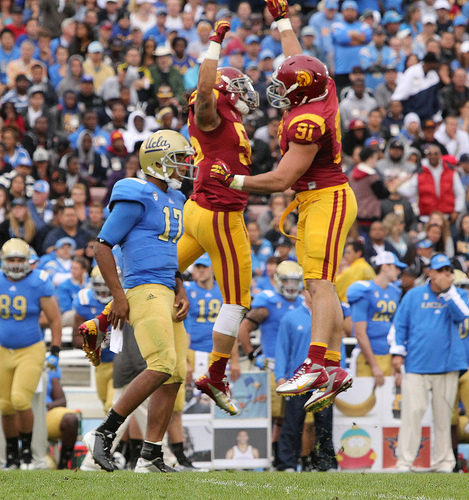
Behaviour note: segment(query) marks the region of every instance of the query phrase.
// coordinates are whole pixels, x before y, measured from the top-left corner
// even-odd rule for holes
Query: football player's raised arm
[[[230,30],[230,24],[226,21],[221,21],[216,23],[214,32],[210,38],[210,44],[204,60],[199,68],[199,72],[196,98],[194,104],[194,108],[195,122],[196,126],[202,130],[212,130],[218,126],[221,120],[219,114],[218,116],[216,98],[213,92],[217,76],[217,69],[220,56],[221,46],[226,33]]]
[[[302,49],[298,39],[292,28],[292,27],[289,17],[289,9],[287,0],[267,0],[267,6],[276,23],[280,33],[283,54],[286,57],[302,54]]]

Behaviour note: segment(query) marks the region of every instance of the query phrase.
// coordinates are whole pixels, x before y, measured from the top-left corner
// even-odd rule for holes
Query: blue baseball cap
[[[259,60],[264,60],[268,58],[274,59],[275,57],[275,55],[273,51],[269,49],[265,49],[261,51],[259,56]]]
[[[453,22],[453,26],[466,26],[467,24],[467,19],[463,16],[462,15],[454,18]]]
[[[104,52],[104,48],[102,44],[101,43],[97,41],[94,41],[90,43],[87,49],[88,53],[102,53]]]
[[[36,191],[40,193],[49,193],[50,191],[50,187],[47,181],[43,180],[39,180],[35,182],[33,186],[33,190]]]
[[[212,266],[211,261],[207,253],[205,253],[194,262],[194,265],[201,265],[207,267]]]
[[[342,8],[341,10],[343,11],[347,9],[353,9],[357,11],[358,11],[358,7],[357,2],[354,1],[356,0],[347,0],[342,4]]]
[[[392,264],[398,267],[403,269],[407,267],[407,265],[400,261],[394,253],[389,251],[383,251],[378,254],[375,260],[375,266],[378,266],[386,264]]]
[[[253,34],[246,37],[245,42],[246,45],[250,45],[252,43],[260,43],[260,39],[257,35]]]
[[[325,8],[330,9],[334,9],[338,10],[339,4],[338,0],[325,0],[324,4]]]
[[[70,237],[65,237],[58,239],[56,243],[55,244],[55,248],[57,249],[62,247],[65,245],[70,245],[73,252],[76,248],[76,243],[74,239]]]
[[[258,69],[258,63],[256,61],[252,61],[248,63],[245,68],[246,71],[254,69]]]
[[[433,247],[433,243],[430,239],[426,238],[421,240],[416,243],[416,247],[417,249],[421,248],[426,249]]]
[[[382,22],[382,24],[395,23],[399,23],[402,21],[402,17],[395,11],[390,10],[392,11],[387,11],[383,17]]]
[[[89,74],[83,74],[80,81],[83,83],[93,83],[94,81],[93,76]]]
[[[434,270],[438,270],[444,267],[448,267],[453,268],[453,266],[450,260],[446,255],[442,254],[436,254],[431,258],[430,263],[429,269]]]

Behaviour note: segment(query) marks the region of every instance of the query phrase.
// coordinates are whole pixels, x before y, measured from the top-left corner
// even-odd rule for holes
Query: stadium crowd
[[[90,319],[75,306],[79,291],[99,282],[89,277],[95,265],[92,245],[108,214],[106,207],[116,181],[130,177],[142,178],[137,155],[142,142],[155,130],[176,130],[189,139],[187,101],[197,85],[199,67],[204,58],[215,21],[226,20],[232,24],[222,47],[220,66],[231,66],[248,75],[260,97],[260,106],[244,117],[245,130],[252,149],[252,175],[275,170],[281,156],[277,137],[282,115],[267,103],[266,90],[272,74],[283,60],[279,30],[263,1],[173,0],[76,0],[2,0],[0,7],[0,247],[11,238],[21,238],[31,246],[31,263],[48,273],[59,300],[63,326],[78,326],[75,317]],[[349,236],[336,285],[341,302],[351,302],[347,289],[357,281],[379,279],[383,265],[394,264],[382,252],[391,252],[402,267],[399,296],[426,282],[436,268],[431,262],[433,254],[445,254],[450,266],[458,270],[457,285],[469,288],[469,6],[444,0],[420,0],[413,2],[362,0],[303,0],[290,5],[290,20],[305,53],[324,61],[336,83],[340,102],[342,149],[342,163],[358,201],[358,218]],[[280,232],[280,219],[295,194],[291,190],[270,196],[250,195],[245,217],[252,250],[252,296],[266,290],[279,291],[274,274],[279,262],[296,259],[293,241]],[[383,376],[393,374],[389,344],[379,345],[377,356],[389,356],[386,367],[373,365],[373,341],[363,344],[366,330],[359,328],[359,345],[376,383],[381,386]],[[290,236],[296,236],[297,216],[293,210],[282,225]],[[107,409],[111,405],[105,387],[101,398]],[[190,196],[191,183],[185,180],[182,191]],[[366,322],[358,312],[353,322]],[[466,340],[467,331],[461,326],[461,336]],[[395,280],[387,277],[384,282],[386,287]],[[458,440],[455,429],[453,449]],[[452,423],[456,430],[457,415]]]

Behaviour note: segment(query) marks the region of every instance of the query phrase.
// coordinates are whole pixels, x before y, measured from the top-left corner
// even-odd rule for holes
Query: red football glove
[[[287,0],[266,0],[268,9],[275,21],[283,19],[289,18],[289,9]]]
[[[227,21],[218,21],[215,25],[214,32],[209,38],[209,40],[222,44],[223,41],[227,32],[230,31],[230,23]]]
[[[230,168],[224,161],[220,159],[216,159],[216,161],[211,167],[210,177],[216,180],[226,187],[230,187],[230,186],[233,181],[234,176],[231,172]]]

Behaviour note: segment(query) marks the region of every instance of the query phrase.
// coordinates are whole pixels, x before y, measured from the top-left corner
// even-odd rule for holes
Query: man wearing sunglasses
[[[469,317],[469,302],[467,292],[453,285],[453,267],[448,257],[443,254],[436,254],[431,258],[429,268],[429,282],[422,286],[409,290],[402,300],[393,320],[393,324],[388,338],[390,341],[393,367],[397,375],[396,385],[400,382],[401,368],[405,365],[405,372],[402,376],[402,419],[398,440],[398,471],[410,472],[420,447],[421,422],[429,402],[428,393],[432,391],[432,407],[434,427],[434,439],[431,468],[437,472],[452,472],[455,464],[451,440],[451,415],[457,393],[459,370],[467,370],[468,365],[463,344],[459,334],[459,324]]]

